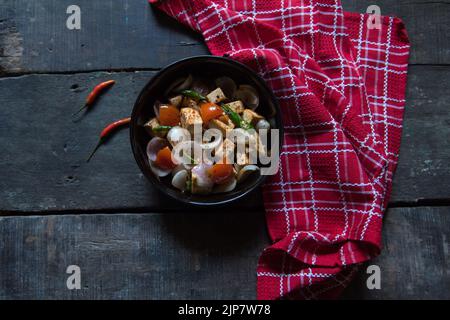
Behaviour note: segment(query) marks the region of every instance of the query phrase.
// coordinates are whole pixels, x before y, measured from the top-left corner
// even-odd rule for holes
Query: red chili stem
[[[104,140],[100,139],[96,146],[87,159],[86,162],[89,162],[99,148],[102,144],[103,144]]]
[[[77,115],[86,108],[89,106],[86,104],[84,106],[80,108],[77,112],[73,113],[72,116],[76,116]]]
[[[72,115],[74,116],[78,114],[83,110],[89,107],[94,104],[94,103],[100,94],[106,89],[110,87],[115,84],[115,80],[109,80],[99,84],[91,91],[86,100],[86,104],[82,107],[76,112]]]
[[[102,131],[98,142],[96,146],[90,155],[87,160],[88,163],[99,148],[105,141],[109,136],[112,133],[118,128],[128,124],[130,123],[131,119],[132,118],[128,117],[114,122],[106,126]]]

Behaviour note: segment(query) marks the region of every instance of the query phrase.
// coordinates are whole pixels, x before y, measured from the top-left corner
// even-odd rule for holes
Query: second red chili
[[[118,128],[128,124],[130,123],[131,119],[132,118],[128,117],[114,122],[106,126],[102,131],[100,135],[99,141],[87,160],[88,163],[98,149],[105,141],[108,136]]]

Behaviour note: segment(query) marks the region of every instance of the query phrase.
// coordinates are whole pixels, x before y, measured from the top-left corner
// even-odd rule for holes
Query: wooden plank
[[[8,106],[0,109],[0,143],[6,152],[0,159],[0,211],[18,210],[23,211],[98,210],[133,208],[137,210],[144,208],[174,210],[181,208],[181,204],[165,197],[150,184],[138,168],[132,154],[127,130],[114,135],[88,164],[86,158],[97,142],[99,134],[103,127],[115,120],[129,116],[139,91],[154,74],[154,72],[137,72],[135,73],[100,73],[69,75],[33,75],[7,79],[0,79],[0,106]],[[78,121],[73,121],[71,114],[82,105],[87,94],[96,84],[107,79],[115,79],[118,83],[96,104],[94,109]],[[251,202],[243,202],[245,208],[254,208],[255,204],[263,205],[259,193],[254,193],[250,198]]]
[[[100,150],[88,165],[84,160],[97,142],[97,137],[103,126],[114,120],[129,115],[138,92],[152,76],[154,72],[138,72],[134,73],[93,73],[69,75],[32,75],[0,79],[0,141],[3,151],[0,162],[0,210],[5,214],[19,212],[63,211],[69,213],[73,210],[107,210],[142,211],[177,210],[182,206],[159,193],[141,174],[132,156],[127,131],[119,132]],[[399,167],[395,178],[392,202],[413,202],[422,199],[450,199],[450,189],[435,181],[450,181],[450,140],[450,121],[447,104],[450,98],[445,79],[450,79],[450,67],[436,67],[414,66],[410,70],[405,126]],[[86,94],[96,83],[112,78],[118,83],[102,98],[92,111],[77,122],[73,122],[70,114],[83,104]],[[233,205],[243,208],[262,207],[261,192],[255,192],[246,200]]]
[[[151,8],[146,1],[110,0],[93,1],[87,0],[78,0],[77,4],[81,9],[81,30],[67,30],[66,25],[68,3],[63,1],[49,0],[3,0],[0,10],[0,72],[7,73],[53,72],[141,68],[158,68],[181,58],[208,52],[200,36],[193,33],[160,12]],[[413,46],[410,62],[414,64],[447,64],[450,56],[450,45],[446,35],[450,32],[449,15],[446,2],[435,2],[431,0],[419,2],[408,0],[399,1],[381,0],[376,2],[381,8],[383,14],[393,14],[403,18],[406,23]],[[368,0],[362,1],[346,0],[343,7],[350,11],[363,12],[374,2]]]
[[[399,17],[403,20],[406,26],[411,45],[411,50],[410,63],[415,64],[449,64],[450,46],[447,35],[450,33],[450,26],[448,22],[450,18],[450,12],[448,9],[448,2],[444,1],[424,0],[419,1],[409,0],[380,0],[376,1],[366,0],[342,0],[344,9],[353,12],[358,12],[365,13],[367,9],[370,5],[376,5],[380,7],[382,15],[387,15]]]
[[[394,179],[392,198],[392,202],[415,202],[427,199],[450,199],[450,188],[444,186],[446,181],[450,181],[450,140],[450,120],[448,116],[448,103],[449,95],[446,83],[450,77],[450,68],[443,67],[410,66],[409,72],[403,133],[402,137],[399,164]]]
[[[54,0],[39,0],[35,1],[17,0],[3,0],[0,13],[0,47],[4,47],[0,65],[4,71],[11,72],[94,70],[133,68],[158,68],[183,57],[207,53],[207,49],[202,43],[201,38],[161,12],[153,9],[146,1],[110,0],[93,1],[87,0],[75,1],[81,10],[81,30],[69,30],[66,26],[66,9],[71,3]]]
[[[362,268],[352,284],[345,293],[345,298],[354,298],[363,297],[367,299],[450,299],[449,285],[450,281],[449,263],[450,207],[419,207],[415,208],[401,208],[389,209],[385,218],[383,233],[383,244],[384,248],[380,256],[366,265],[379,265],[381,273],[381,290],[368,290],[366,286],[367,276],[366,268]]]
[[[1,269],[0,278],[0,299],[54,298],[119,299],[171,299],[184,298],[213,299],[228,298],[239,299],[254,296],[256,258],[266,243],[263,212],[254,212],[246,214],[180,214],[96,215],[0,218],[0,242],[3,248],[0,252]],[[80,266],[82,274],[82,290],[69,291],[66,287],[66,267],[73,264]]]
[[[262,211],[236,214],[230,213],[215,214],[203,213],[88,215],[9,217],[0,218],[0,259],[1,263],[0,284],[0,299],[212,299],[254,299],[255,295],[257,258],[268,243]],[[449,207],[434,208],[424,207],[420,208],[398,208],[389,210],[384,227],[384,250],[381,256],[372,263],[381,266],[381,291],[367,290],[365,284],[367,277],[363,270],[346,294],[347,298],[361,298],[414,299],[429,298],[450,299],[448,284],[450,280],[448,269],[450,226]],[[66,269],[68,265],[78,265],[81,269],[81,290],[70,291],[66,287]]]

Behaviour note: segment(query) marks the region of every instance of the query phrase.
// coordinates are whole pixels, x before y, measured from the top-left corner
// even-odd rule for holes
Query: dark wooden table
[[[268,244],[260,192],[253,193],[247,200],[215,210],[192,208],[170,200],[158,192],[144,179],[132,157],[127,131],[121,132],[99,151],[93,161],[87,165],[84,160],[95,144],[100,129],[110,121],[129,115],[138,92],[159,68],[180,58],[208,53],[200,37],[190,32],[159,12],[155,12],[145,1],[113,0],[76,0],[82,11],[82,28],[78,32],[66,29],[67,1],[45,0],[0,0],[0,299],[88,298],[95,299],[255,298],[255,268],[260,251]],[[379,4],[383,14],[399,15],[406,23],[412,44],[406,109],[400,161],[384,226],[384,251],[373,263],[381,267],[381,290],[367,290],[364,268],[345,294],[344,298],[450,298],[449,241],[450,233],[450,92],[448,85],[450,78],[450,7],[448,2],[400,0],[365,1],[348,0],[343,3],[346,10],[362,12],[371,4]],[[74,123],[69,115],[82,104],[87,93],[96,83],[110,78],[118,80],[117,84],[82,121]],[[67,265],[81,266],[82,290],[67,290]]]

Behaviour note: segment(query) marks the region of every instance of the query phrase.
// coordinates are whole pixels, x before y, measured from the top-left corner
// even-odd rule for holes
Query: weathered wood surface
[[[130,73],[93,73],[70,75],[29,75],[13,78],[0,78],[0,143],[2,150],[0,162],[0,210],[5,214],[23,212],[90,210],[141,211],[176,210],[181,208],[180,204],[161,195],[141,174],[132,156],[127,129],[118,133],[105,146],[100,149],[90,163],[85,162],[87,156],[97,142],[97,137],[103,126],[112,121],[129,115],[138,92],[154,73],[150,72]],[[438,81],[434,79],[449,79],[450,67],[412,66],[410,72],[405,125],[399,166],[395,179],[391,202],[413,202],[423,199],[450,199],[450,189],[435,181],[450,181],[450,139],[450,115],[448,111],[449,92],[445,81]],[[96,83],[109,78],[117,79],[117,84],[102,98],[93,110],[76,122],[72,122],[71,113],[83,104],[86,94]],[[234,205],[246,208],[262,207],[261,194],[256,192],[247,200]]]
[[[180,213],[158,214],[76,215],[60,216],[6,217],[0,218],[0,260],[2,264],[0,275],[0,299],[218,299],[255,299],[256,276],[255,272],[257,261],[263,247],[268,244],[263,212],[210,214]],[[344,297],[368,299],[373,298],[450,298],[450,293],[446,284],[450,283],[448,256],[450,232],[450,207],[432,208],[418,208],[397,208],[389,210],[384,227],[384,252],[372,263],[379,265],[381,270],[381,290],[367,290],[366,285],[367,276],[363,269]],[[70,291],[66,287],[66,269],[68,265],[78,265],[81,269],[81,290]]]
[[[68,30],[66,26],[66,10],[69,4],[63,1],[35,0],[0,0],[0,73],[20,73],[78,71],[95,70],[159,68],[181,58],[208,52],[200,37],[150,6],[146,0],[137,1],[119,0],[79,0],[75,3],[80,6],[82,20],[81,30]],[[429,0],[419,2],[405,1],[379,0],[375,3],[380,6],[382,14],[391,14],[401,17],[406,23],[412,44],[411,58],[410,62],[414,64],[447,64],[450,60],[450,42],[446,40],[450,30],[448,20],[448,3]],[[344,0],[344,8],[349,11],[364,12],[374,1]]]
[[[98,210],[112,210],[149,208],[153,210],[174,210],[182,208],[181,204],[162,196],[146,179],[140,172],[132,155],[128,130],[117,133],[99,150],[91,161],[86,163],[87,157],[96,144],[101,130],[112,121],[129,116],[135,99],[141,89],[154,73],[149,71],[135,73],[100,73],[69,75],[34,75],[0,79],[0,142],[3,152],[0,158],[0,212],[12,210],[25,211]],[[110,78],[117,80],[117,84],[102,97],[91,111],[74,121],[71,114],[83,104],[86,95],[95,84]],[[258,194],[254,194],[252,203],[242,202],[245,208],[253,208],[256,202],[262,205]]]
[[[128,115],[139,91],[155,70],[183,57],[208,53],[200,37],[149,6],[146,1],[112,0],[77,0],[82,12],[82,31],[69,31],[66,27],[66,8],[70,3],[54,0],[0,0],[0,78],[0,110],[0,299],[56,298],[95,299],[255,298],[255,268],[259,254],[268,243],[260,193],[256,192],[246,201],[214,210],[187,207],[163,196],[144,179],[132,158],[127,131],[116,134],[88,166],[85,161],[102,127],[111,121]],[[450,116],[448,112],[450,68],[449,16],[448,2],[429,0],[414,1],[408,0],[342,0],[347,11],[363,12],[372,4],[379,5],[383,14],[391,14],[404,19],[412,43],[406,112],[399,167],[395,176],[391,206],[416,205],[448,205],[450,201],[450,139]],[[383,232],[384,250],[381,256],[371,263],[379,265],[382,272],[382,290],[366,290],[366,275],[364,268],[345,294],[344,298],[405,299],[449,299],[450,270],[449,265],[450,207],[418,207],[414,208],[392,208],[388,211]],[[112,77],[119,81],[91,112],[75,124],[69,115],[82,104],[89,89],[98,82]],[[66,289],[66,266],[77,263],[82,269],[82,290],[70,291]],[[9,78],[9,75],[45,73]],[[117,70],[112,74],[96,70]]]
[[[348,289],[343,298],[357,298],[362,297],[372,299],[450,299],[450,269],[449,254],[450,244],[449,240],[450,232],[450,207],[418,207],[416,208],[401,208],[389,209],[384,221],[383,234],[383,244],[384,248],[381,255],[368,265],[374,264],[379,266],[381,270],[381,290],[366,290],[366,282],[368,275],[364,268],[360,270],[359,275]]]

